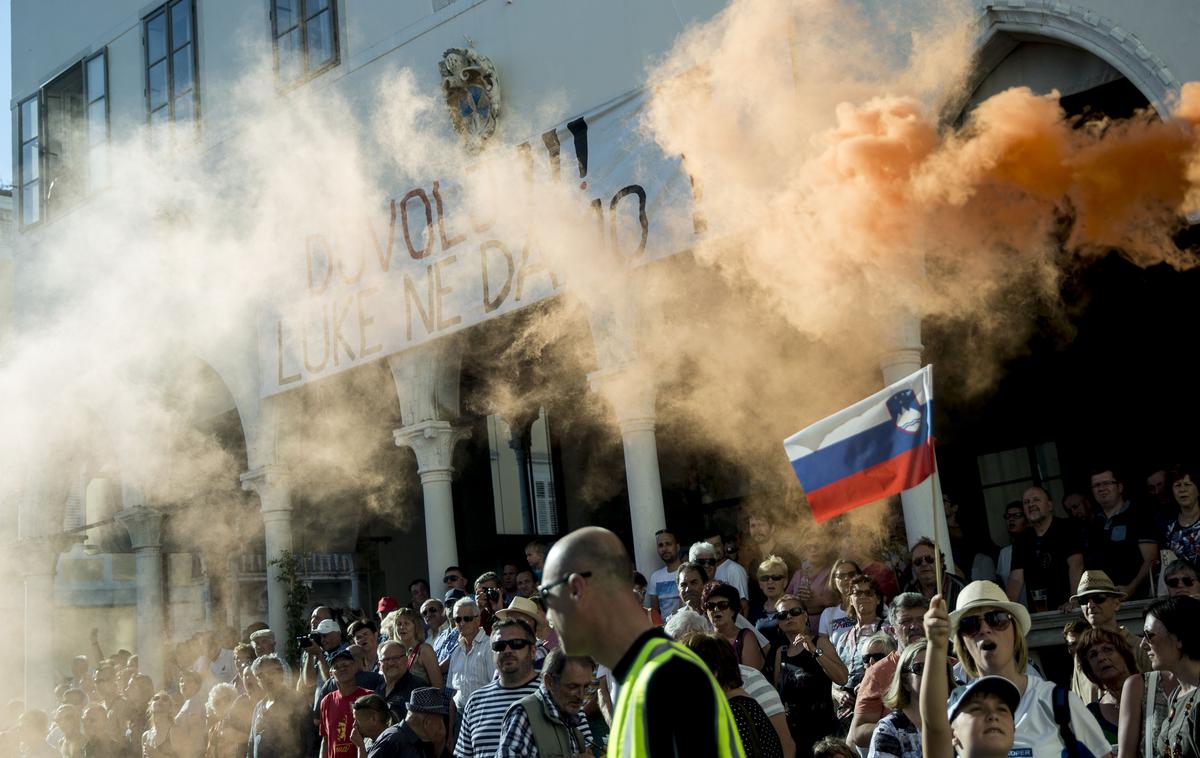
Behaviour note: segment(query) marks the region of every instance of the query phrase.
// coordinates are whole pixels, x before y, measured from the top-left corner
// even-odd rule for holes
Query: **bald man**
[[[572,656],[590,656],[610,669],[621,688],[614,711],[609,742],[621,756],[715,756],[742,755],[742,748],[726,698],[706,666],[686,648],[676,644],[651,623],[633,592],[633,565],[619,537],[600,527],[588,527],[572,532],[554,545],[545,561],[540,593],[546,599],[548,620],[559,635],[564,652]],[[636,744],[636,734],[642,733],[642,744]]]

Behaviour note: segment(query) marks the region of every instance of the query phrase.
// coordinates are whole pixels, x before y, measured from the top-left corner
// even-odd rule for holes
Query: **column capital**
[[[143,506],[123,510],[117,513],[115,517],[118,523],[128,531],[133,549],[137,551],[150,548],[161,548],[161,543],[163,514],[157,510]]]
[[[448,476],[452,471],[451,461],[454,449],[457,443],[471,436],[471,431],[468,427],[456,426],[447,421],[437,420],[430,420],[409,425],[393,430],[394,442],[397,447],[410,447],[416,455],[419,473],[423,480],[429,475],[439,475]]]
[[[288,481],[288,473],[285,467],[278,464],[265,464],[241,473],[239,477],[243,491],[254,492],[262,496],[267,488],[282,487],[287,487]]]
[[[588,380],[592,390],[605,399],[613,410],[622,433],[645,431],[653,432],[655,428],[657,389],[653,381],[647,378],[647,373],[632,363],[620,366],[601,369],[588,374]]]

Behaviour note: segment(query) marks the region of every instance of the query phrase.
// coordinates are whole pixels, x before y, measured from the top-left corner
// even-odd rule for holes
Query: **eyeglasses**
[[[565,692],[573,696],[577,696],[581,694],[587,696],[594,695],[598,690],[598,685],[594,683],[584,684],[585,685],[575,684],[560,685]]]
[[[1165,580],[1168,587],[1173,588],[1187,587],[1190,588],[1196,584],[1196,580],[1191,577],[1172,577]]]
[[[874,663],[879,661],[886,657],[887,653],[867,653],[862,656],[862,661],[865,665],[869,666]]]
[[[1117,595],[1097,593],[1088,595],[1080,600],[1081,605],[1092,604],[1100,605],[1111,599],[1114,599],[1118,597]]]
[[[958,629],[965,636],[973,636],[980,633],[984,621],[993,631],[1005,631],[1009,626],[1012,620],[1012,615],[1006,611],[1000,610],[993,610],[982,614],[965,616],[961,617],[958,622]]]
[[[909,673],[919,676],[922,675],[925,669],[925,665],[923,662],[912,664],[909,668]]]
[[[692,562],[700,565],[713,566],[717,563],[715,559],[700,558]]]
[[[773,581],[782,581],[786,577],[783,575],[763,575],[758,577],[760,582]]]
[[[786,610],[776,612],[773,616],[774,620],[781,621],[791,618],[807,615],[807,611],[801,607],[797,607]]]
[[[856,571],[850,571],[846,572],[838,572],[834,574],[834,580],[840,580],[852,578],[859,575],[860,572]]]
[[[497,640],[491,643],[491,647],[494,652],[501,652],[507,649],[518,650],[522,650],[534,643],[526,639],[517,638],[508,640]]]
[[[1019,512],[1011,512],[1004,514],[1004,520],[1015,520],[1019,519],[1024,518],[1024,514]]]
[[[463,580],[463,576],[453,575],[448,575],[443,578],[443,584],[451,584],[451,583]]]
[[[442,609],[438,608],[429,608],[431,609],[422,610],[420,614],[424,617],[435,615],[442,612]]]
[[[555,581],[538,587],[537,591],[544,601],[549,601],[551,591],[555,588],[569,582],[572,576],[579,576],[585,578],[590,578],[593,572],[587,571],[585,572],[576,572],[569,574],[561,579]]]
[[[1104,481],[1094,482],[1091,485],[1093,489],[1102,489],[1111,488],[1117,486],[1119,482],[1112,480],[1102,480]]]
[[[718,600],[710,602],[704,604],[704,609],[707,611],[722,610],[722,611],[730,609],[730,603],[726,600]]]
[[[912,559],[913,566],[931,565],[935,564],[935,558],[932,556],[925,556],[927,557]]]
[[[382,657],[378,660],[382,663],[385,662],[401,661],[406,660],[406,656],[400,655],[402,656],[388,656]]]
[[[456,624],[462,624],[470,622],[476,620],[479,616],[457,616],[453,619]]]

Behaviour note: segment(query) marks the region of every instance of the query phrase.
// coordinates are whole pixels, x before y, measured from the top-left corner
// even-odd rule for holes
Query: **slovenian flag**
[[[816,522],[822,522],[847,511],[917,486],[934,472],[932,433],[932,378],[930,365],[862,401],[812,425],[785,440],[784,447],[809,502]]]

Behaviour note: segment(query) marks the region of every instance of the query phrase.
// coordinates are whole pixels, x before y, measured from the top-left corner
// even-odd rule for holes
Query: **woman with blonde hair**
[[[176,711],[171,696],[166,691],[160,691],[151,698],[147,707],[147,720],[148,728],[142,733],[141,740],[142,754],[143,758],[176,758],[179,754],[172,740],[172,734],[175,724],[174,715]]]
[[[871,737],[868,758],[921,758],[922,752],[919,701],[922,679],[927,670],[925,662],[928,640],[920,639],[906,647],[900,655],[892,681],[883,699],[884,704],[893,711],[878,722]],[[942,673],[946,680],[946,687],[950,689],[953,685],[950,668],[944,665]]]
[[[404,649],[408,662],[408,669],[415,677],[432,687],[441,688],[444,684],[444,677],[431,646],[424,641],[425,628],[422,621],[416,612],[409,608],[401,608],[388,614],[383,621],[380,629],[387,635],[389,640],[398,642]]]

